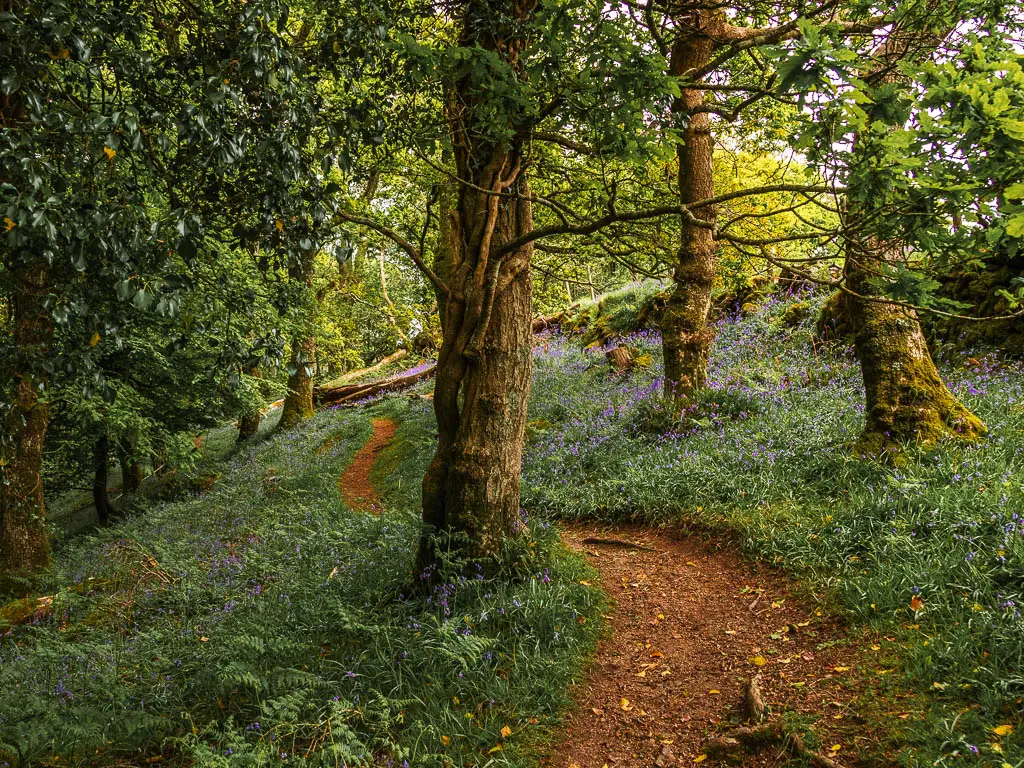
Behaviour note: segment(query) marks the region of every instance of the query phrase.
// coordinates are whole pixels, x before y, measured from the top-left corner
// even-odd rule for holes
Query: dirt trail
[[[745,560],[732,547],[632,526],[605,528],[577,524],[564,526],[564,539],[600,571],[602,585],[615,604],[607,639],[601,644],[584,683],[577,692],[578,710],[568,718],[561,741],[544,764],[553,768],[577,768],[678,766],[704,762],[700,746],[709,738],[727,732],[738,720],[744,684],[760,672],[760,686],[772,720],[781,713],[810,716],[823,743],[821,751],[843,766],[856,765],[850,727],[858,738],[867,738],[852,707],[850,648],[836,642],[843,630],[790,594],[791,585],[779,573]],[[782,765],[777,748],[744,758],[744,766]],[[584,541],[596,538],[635,542],[653,551]]]
[[[562,537],[599,571],[601,583],[615,606],[606,618],[610,627],[576,696],[578,708],[567,718],[559,741],[541,764],[550,768],[653,768],[717,764],[702,754],[702,744],[738,725],[744,685],[757,673],[770,721],[782,714],[812,723],[823,744],[820,751],[844,768],[857,766],[857,748],[878,740],[858,716],[853,701],[858,694],[851,672],[859,662],[849,644],[842,641],[843,629],[792,593],[793,584],[776,571],[744,559],[735,547],[721,541],[630,526],[603,527],[591,524],[564,524]],[[368,476],[376,459],[395,434],[396,424],[386,419],[373,420],[374,433],[339,480],[341,494],[353,509],[379,511],[379,500]],[[743,758],[743,766],[779,766],[787,762],[776,747]]]
[[[379,454],[390,444],[397,428],[396,423],[390,419],[381,418],[372,420],[373,435],[356,454],[352,461],[338,480],[338,488],[345,503],[354,510],[378,514],[380,510],[380,500],[370,480],[369,476]]]

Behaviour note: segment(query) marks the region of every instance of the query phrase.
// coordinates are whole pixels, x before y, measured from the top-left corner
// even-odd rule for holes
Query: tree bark
[[[255,413],[244,415],[238,420],[238,431],[237,442],[242,442],[251,438],[257,434],[261,421],[261,413],[258,411]]]
[[[293,337],[291,363],[292,371],[289,375],[286,395],[277,429],[289,429],[312,417],[314,412],[313,397],[312,366],[315,358],[316,342],[312,334],[313,314],[318,310],[312,295],[314,260],[313,254],[301,258],[300,263],[289,267],[290,278],[303,281],[308,296],[304,310],[307,314],[301,324],[302,330]]]
[[[102,525],[108,523],[115,511],[110,502],[108,490],[109,480],[109,438],[105,430],[98,438],[94,447],[94,466],[93,499],[99,521]]]
[[[844,265],[846,286],[854,295],[848,295],[847,306],[853,330],[855,351],[861,366],[866,402],[866,423],[856,448],[865,455],[897,453],[905,442],[927,447],[948,436],[972,441],[987,432],[983,422],[953,396],[943,382],[931,356],[916,312],[884,301],[884,291],[874,282],[887,265],[905,262],[905,247],[899,240],[883,240],[872,234],[856,231],[873,218],[872,206],[884,204],[876,195],[857,189],[857,178],[871,178],[871,164],[878,161],[872,148],[875,134],[869,130],[854,138],[846,218],[853,234],[847,238]],[[900,82],[897,64],[903,57],[924,55],[935,48],[953,27],[937,32],[927,21],[923,29],[895,27],[873,53],[879,64],[864,79],[878,86]]]
[[[45,390],[45,377],[37,371],[36,362],[47,352],[52,334],[51,319],[40,303],[47,294],[48,269],[43,261],[36,260],[11,273],[14,283],[12,376],[6,387],[5,401],[10,406],[4,418],[6,434],[0,440],[0,572],[29,573],[46,568],[51,560],[41,473],[43,444],[48,423],[48,404],[41,392]]]
[[[238,420],[238,434],[235,442],[243,442],[255,436],[258,432],[262,418],[262,414],[258,409],[253,412],[241,415]],[[248,376],[255,378],[259,378],[259,368],[255,366],[250,366],[247,371]]]
[[[877,299],[881,293],[869,280],[880,273],[886,261],[894,260],[894,246],[885,246],[872,239],[862,242],[853,238],[846,248],[845,269],[847,288],[865,298],[847,295],[850,318],[854,329],[854,348],[861,368],[866,400],[866,423],[856,448],[865,455],[875,455],[898,450],[902,443],[914,443],[927,447],[946,437],[975,440],[986,432],[983,422],[954,397],[943,382],[931,356],[916,312]]]
[[[712,230],[691,223],[684,217],[681,223],[681,239],[673,275],[674,285],[661,319],[665,368],[665,395],[679,412],[692,393],[706,386],[708,365],[713,332],[708,320],[716,271],[716,245]],[[704,90],[685,87],[673,105],[673,112],[687,123],[677,152],[679,171],[678,179],[680,202],[685,205],[714,196],[713,161],[713,137],[708,113],[697,111],[704,103]],[[725,24],[720,10],[701,8],[692,11],[682,24],[671,52],[670,72],[677,77],[692,69],[700,69],[710,62],[715,50],[716,30]],[[691,212],[702,221],[715,222],[714,206],[704,206]]]
[[[132,452],[133,448],[121,448],[118,452],[118,459],[121,470],[122,478],[122,493],[127,494],[134,494],[140,489],[143,478],[143,469],[142,462],[135,459]]]
[[[529,125],[511,125],[512,140],[493,139],[495,126],[484,124],[488,110],[479,108],[481,96],[467,77],[457,81],[447,98],[446,110],[458,178],[462,180],[446,226],[448,285],[442,324],[444,338],[437,362],[434,403],[438,426],[438,446],[422,481],[425,530],[418,560],[425,577],[450,550],[479,563],[500,553],[505,538],[518,531],[521,461],[532,367],[531,244],[502,255],[502,246],[533,230],[533,219],[527,180],[522,170],[523,144]],[[466,48],[480,47],[495,52],[521,75],[518,54],[526,42],[518,31],[526,24],[511,24],[506,20],[525,21],[533,13],[533,2],[514,2],[499,11],[487,3],[471,0],[465,8],[459,45]]]

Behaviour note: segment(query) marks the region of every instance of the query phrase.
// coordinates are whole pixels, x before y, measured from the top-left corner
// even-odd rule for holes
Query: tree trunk
[[[941,378],[931,356],[916,312],[871,298],[879,296],[880,291],[870,283],[870,278],[880,273],[891,249],[869,239],[861,248],[854,239],[847,248],[845,267],[847,285],[851,291],[869,298],[847,297],[847,304],[854,331],[854,347],[861,367],[866,399],[866,424],[856,448],[865,455],[879,455],[888,451],[898,451],[900,444],[909,442],[927,447],[948,436],[971,440],[979,437],[987,431],[983,423],[950,393]]]
[[[32,262],[19,270],[11,270],[14,283],[12,376],[4,399],[11,406],[4,419],[6,434],[0,437],[0,566],[0,572],[30,573],[47,567],[51,561],[41,474],[43,444],[48,422],[48,404],[41,392],[46,382],[41,374],[36,373],[34,364],[48,349],[52,331],[49,315],[40,305],[47,292],[47,267],[41,260]]]
[[[293,370],[288,379],[288,389],[283,405],[278,429],[290,429],[313,415],[313,386],[310,368],[315,350],[315,339],[307,336],[293,340],[292,366]]]
[[[708,364],[713,333],[708,321],[716,270],[716,244],[711,229],[693,224],[684,217],[681,223],[681,240],[673,276],[674,288],[668,299],[661,322],[665,368],[665,393],[676,410],[681,410],[689,396],[706,385]],[[678,151],[680,202],[685,205],[714,196],[713,161],[713,137],[708,113],[696,111],[704,102],[704,90],[684,89],[673,105],[673,112],[687,121]],[[670,68],[672,74],[678,76],[692,69],[699,69],[710,62],[715,49],[714,29],[722,23],[720,10],[695,10],[673,45]],[[716,212],[712,206],[704,206],[691,212],[702,221],[714,222]]]
[[[505,538],[518,531],[521,461],[532,368],[531,243],[505,253],[502,247],[533,230],[528,184],[522,169],[522,149],[529,124],[513,122],[510,140],[495,138],[495,127],[486,122],[490,111],[480,101],[487,98],[467,78],[457,81],[445,99],[458,178],[471,183],[460,185],[446,227],[448,286],[442,324],[444,337],[436,369],[434,405],[438,426],[438,446],[423,479],[423,514],[426,525],[418,562],[426,578],[447,550],[479,562],[499,554]],[[470,0],[464,11],[459,46],[494,51],[521,77],[518,53],[527,42],[516,34],[525,25],[509,24],[508,18],[524,21],[534,10],[531,2],[517,2],[499,10],[478,0]]]
[[[122,448],[118,450],[118,459],[121,470],[122,478],[122,494],[134,494],[140,489],[143,478],[143,467],[141,462],[135,459],[132,452],[133,448]]]
[[[109,477],[109,437],[105,431],[98,438],[94,447],[94,466],[93,499],[99,520],[101,524],[106,524],[115,511],[110,502],[108,493]]]
[[[257,434],[261,421],[261,413],[258,411],[255,413],[244,415],[238,420],[238,431],[237,441],[240,442],[250,439]]]
[[[857,233],[855,228],[878,217],[875,207],[886,204],[883,196],[861,186],[862,181],[872,179],[872,164],[879,161],[871,146],[879,136],[869,129],[854,138],[848,194],[847,224],[855,233],[847,239],[844,268],[846,286],[855,294],[847,297],[856,354],[862,370],[866,402],[866,424],[856,448],[865,455],[878,455],[888,452],[898,453],[903,442],[929,446],[948,436],[974,441],[986,432],[984,424],[951,394],[940,377],[929,350],[916,312],[882,301],[885,293],[874,282],[888,264],[906,262],[903,242],[882,239],[872,234]],[[896,27],[874,51],[879,67],[864,78],[877,87],[901,82],[897,65],[901,58],[934,49],[953,27],[938,31]]]
[[[238,420],[238,434],[235,442],[243,442],[255,436],[258,432],[262,417],[261,411],[257,409],[251,413],[246,413],[240,416]],[[249,377],[254,378],[260,378],[260,372],[258,366],[250,366],[246,372]]]
[[[314,255],[310,254],[302,258],[300,262],[289,269],[291,279],[303,281],[307,296],[304,309],[307,314],[302,321],[302,330],[293,337],[291,363],[292,371],[289,375],[288,388],[277,429],[289,429],[314,415],[313,396],[312,368],[315,357],[315,338],[312,334],[313,316],[317,309],[312,290],[314,262]]]

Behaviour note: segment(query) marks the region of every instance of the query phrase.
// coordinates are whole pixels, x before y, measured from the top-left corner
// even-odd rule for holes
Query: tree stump
[[[611,349],[606,352],[606,357],[613,368],[617,371],[623,371],[629,369],[634,364],[634,356],[632,350],[627,346],[620,345]]]

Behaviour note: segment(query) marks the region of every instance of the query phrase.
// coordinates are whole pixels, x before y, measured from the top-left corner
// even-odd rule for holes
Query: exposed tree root
[[[583,544],[633,549],[653,552],[657,551],[656,549],[624,540],[611,538],[589,537],[582,540]]]
[[[739,727],[703,744],[702,752],[712,759],[730,762],[739,762],[745,754],[755,754],[769,748],[780,748],[795,758],[804,760],[814,768],[842,768],[839,764],[830,758],[807,747],[801,735],[787,732],[781,723],[776,722],[750,727]]]
[[[743,697],[743,712],[747,721],[754,723],[759,723],[763,721],[766,709],[766,706],[762,696],[759,683],[762,675],[758,674],[751,678],[744,688]]]

